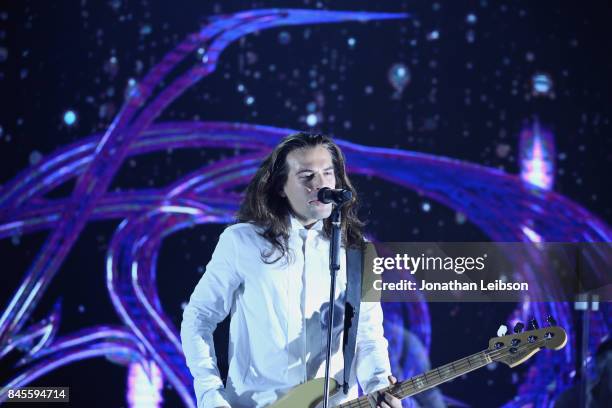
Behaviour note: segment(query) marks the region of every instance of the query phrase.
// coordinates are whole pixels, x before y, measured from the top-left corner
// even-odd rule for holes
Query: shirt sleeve
[[[362,302],[360,308],[358,330],[356,342],[356,372],[357,378],[361,387],[366,394],[388,386],[389,384],[388,376],[391,375],[390,363],[388,353],[388,342],[384,336],[383,325],[383,315],[380,303],[376,302]]]
[[[187,365],[194,378],[194,387],[198,408],[209,408],[221,406],[230,406],[226,399],[224,387],[218,369],[213,339],[213,333],[218,323],[222,321],[229,313],[231,309],[235,292],[242,282],[233,262],[236,253],[231,231],[225,230],[221,235],[217,245],[203,275],[191,296],[188,304],[184,310],[180,333],[183,351],[185,356]]]

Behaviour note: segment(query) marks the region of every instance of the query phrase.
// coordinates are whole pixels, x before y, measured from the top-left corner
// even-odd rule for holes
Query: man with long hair
[[[341,351],[346,280],[345,248],[363,244],[362,225],[356,214],[357,195],[346,173],[344,156],[339,148],[329,137],[318,134],[297,133],[282,140],[264,161],[247,187],[246,195],[237,215],[238,223],[230,226],[222,233],[205,273],[197,285],[184,312],[181,328],[181,338],[187,364],[193,375],[198,407],[262,407],[273,403],[297,385],[324,375],[329,303],[329,246],[332,204],[325,204],[317,200],[318,191],[323,187],[348,189],[353,193],[353,199],[341,208],[342,220],[341,228],[342,246],[334,307],[332,354],[329,374],[342,384],[343,358]],[[379,303],[364,303],[360,311],[355,356],[350,378],[348,395],[342,394],[330,402],[334,404],[357,398],[357,380],[366,394],[397,382],[391,374],[386,341],[383,335],[382,310]],[[229,348],[229,373],[224,387],[217,367],[213,339],[214,328],[231,312]],[[401,408],[401,401],[386,392],[377,406]]]

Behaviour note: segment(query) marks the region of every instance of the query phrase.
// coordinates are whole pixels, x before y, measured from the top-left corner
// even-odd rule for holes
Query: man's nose
[[[322,174],[316,173],[318,174],[315,174],[312,180],[312,184],[311,185],[314,190],[317,191],[324,187],[325,187],[325,180]]]

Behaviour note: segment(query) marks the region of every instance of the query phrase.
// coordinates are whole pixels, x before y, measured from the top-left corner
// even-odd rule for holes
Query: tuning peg
[[[508,330],[507,326],[502,324],[498,329],[497,334],[498,337],[502,337],[502,336],[506,335],[506,334]]]
[[[523,330],[524,326],[525,325],[521,322],[518,322],[514,327],[513,331],[515,332],[513,333],[519,333]]]
[[[534,318],[529,321],[529,330],[537,330],[539,327],[539,325],[536,319]]]
[[[547,320],[548,324],[551,326],[555,326],[557,323],[555,319],[550,315],[549,315],[546,320]]]

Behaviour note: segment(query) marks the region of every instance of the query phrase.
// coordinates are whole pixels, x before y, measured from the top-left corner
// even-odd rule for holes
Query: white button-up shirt
[[[289,257],[268,265],[262,261],[261,254],[271,248],[271,244],[258,234],[259,228],[251,224],[243,223],[230,226],[222,233],[205,273],[197,285],[184,311],[181,329],[181,340],[187,364],[194,378],[194,388],[199,408],[229,405],[233,408],[248,407],[263,407],[272,403],[296,386],[309,380],[324,376],[330,279],[329,268],[329,240],[324,236],[321,220],[307,230],[295,218],[290,217]],[[364,392],[368,393],[389,385],[390,367],[386,340],[383,335],[381,304],[363,302],[361,306],[356,349],[349,394],[345,396],[340,390],[339,397],[329,401],[335,404],[358,397],[355,373]],[[340,256],[341,268],[337,275],[332,354],[330,373],[341,385],[343,381],[343,356],[341,351],[346,280],[346,256],[343,248]],[[225,388],[219,374],[213,342],[213,330],[231,312],[229,355],[229,372]],[[268,259],[276,259],[278,251]]]

